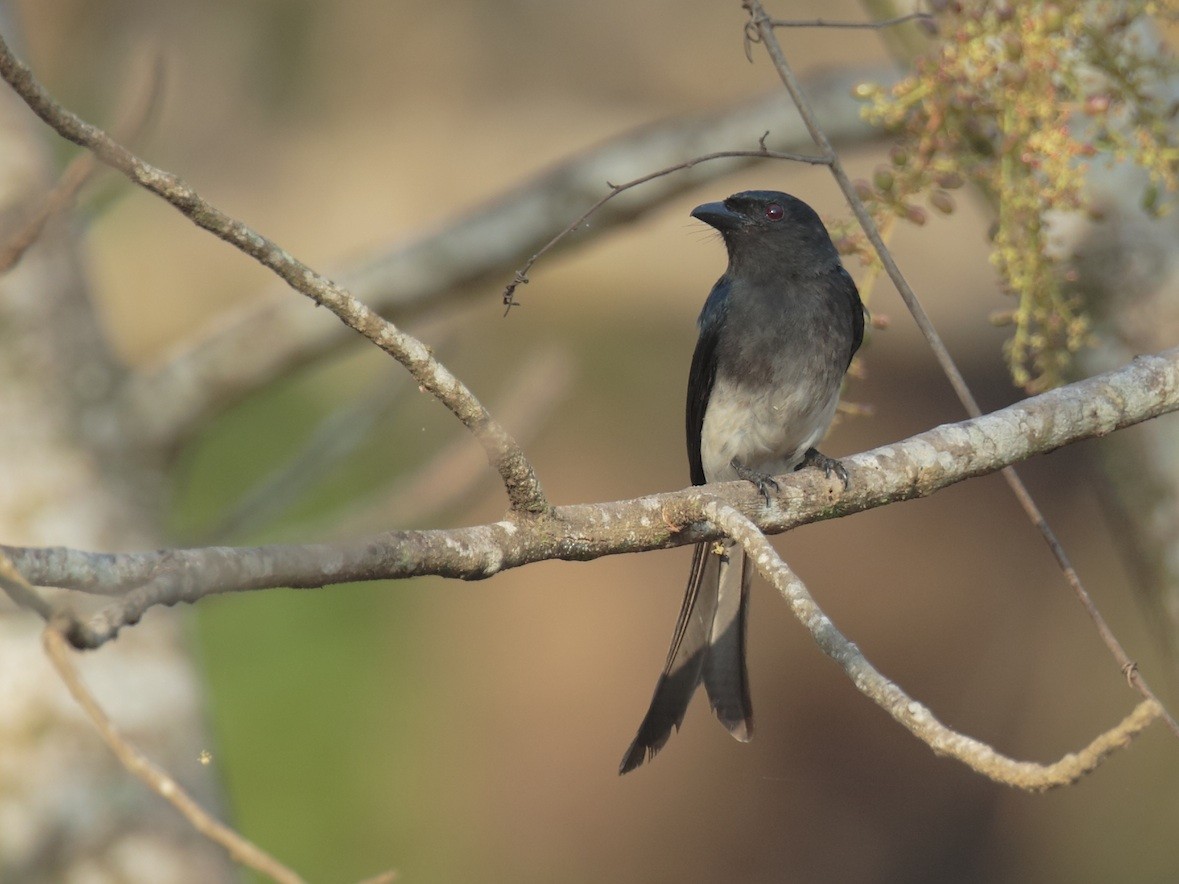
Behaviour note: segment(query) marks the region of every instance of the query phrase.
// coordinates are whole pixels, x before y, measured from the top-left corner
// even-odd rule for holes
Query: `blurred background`
[[[1179,866],[1179,753],[1159,725],[1076,787],[1037,797],[1012,792],[934,756],[855,691],[759,579],[748,638],[757,739],[741,746],[712,721],[703,698],[655,762],[621,779],[616,766],[646,708],[673,629],[691,553],[683,549],[586,563],[543,563],[470,584],[435,579],[222,597],[150,616],[186,618],[205,673],[214,765],[231,823],[314,882],[345,882],[394,867],[405,881],[1167,881]],[[40,0],[16,4],[26,58],[57,97],[97,122],[110,122],[134,55],[155,44],[166,58],[165,101],[141,153],[316,268],[328,271],[447,221],[482,211],[482,203],[563,158],[647,122],[712,109],[779,88],[762,54],[744,59],[740,3],[414,2]],[[1052,761],[1121,719],[1136,700],[1000,479],[989,476],[922,500],[798,530],[776,542],[818,601],[875,665],[951,725],[1014,757]],[[556,351],[569,374],[527,449],[553,503],[608,501],[686,486],[682,406],[698,310],[725,262],[722,245],[687,214],[695,204],[754,186],[792,191],[833,221],[845,212],[826,171],[769,163],[710,185],[588,245],[538,263],[516,309],[504,319],[499,284],[473,288],[421,335],[492,407],[532,354]],[[178,457],[172,532],[177,543],[200,543],[251,486],[300,449],[323,417],[383,386],[402,393],[347,460],[324,472],[280,522],[244,527],[233,543],[321,539],[350,517],[349,502],[419,468],[457,435],[455,421],[411,387],[387,357],[357,349],[243,403]],[[108,177],[86,200],[88,267],[111,334],[128,361],[146,365],[218,314],[274,288],[267,273],[154,200]],[[895,231],[894,251],[987,410],[1015,400],[987,314],[1005,305],[987,260],[988,207],[961,191],[955,215]],[[1030,463],[1021,469],[1116,633],[1172,707],[1175,685],[1098,506],[1090,442]],[[869,295],[872,311],[893,321],[861,350],[866,376],[848,384],[847,399],[871,406],[872,416],[842,419],[823,449],[836,456],[896,440],[963,415],[895,294],[884,286]],[[812,31],[782,34],[800,71],[888,62],[872,32]],[[492,474],[445,511],[367,529],[475,524],[501,517],[506,499]],[[793,3],[773,14],[860,19],[856,2]],[[847,154],[855,172],[866,175],[885,153],[883,145]]]

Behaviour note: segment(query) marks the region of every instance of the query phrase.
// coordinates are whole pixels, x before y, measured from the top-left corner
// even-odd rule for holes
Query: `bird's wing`
[[[865,309],[853,279],[841,264],[836,274],[836,283],[840,292],[846,299],[851,318],[853,335],[850,350],[848,354],[848,365],[859,348],[863,339],[865,323]]]
[[[714,286],[698,319],[699,334],[690,369],[686,408],[686,437],[691,480],[694,485],[706,484],[701,455],[701,436],[705,414],[716,376],[717,362],[717,348],[728,300],[730,284],[727,275],[721,277]]]

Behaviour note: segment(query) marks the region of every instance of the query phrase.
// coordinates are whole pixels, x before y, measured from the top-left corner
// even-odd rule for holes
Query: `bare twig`
[[[605,183],[610,190],[594,203],[582,214],[558,233],[529,258],[516,272],[513,279],[505,288],[502,297],[506,312],[519,303],[513,297],[518,286],[529,282],[528,273],[534,264],[546,253],[579,228],[594,214],[608,202],[625,191],[673,173],[690,169],[702,163],[721,159],[744,158],[791,160],[797,162],[823,165],[829,162],[826,158],[808,155],[768,150],[765,142],[770,132],[766,132],[760,139],[758,150],[736,150],[720,151],[695,157],[642,176],[621,184]]]
[[[702,503],[703,514],[733,540],[739,542],[761,572],[782,595],[796,617],[811,634],[822,650],[842,667],[855,686],[938,754],[950,756],[996,782],[1030,791],[1039,792],[1071,784],[1092,771],[1113,752],[1124,747],[1164,711],[1156,700],[1144,699],[1121,723],[1096,737],[1089,745],[1049,765],[1012,759],[995,751],[991,746],[942,725],[927,707],[908,696],[901,688],[883,676],[839,630],[816,603],[800,579],[789,568],[755,524],[733,507],[713,498]]]
[[[399,879],[397,871],[387,871],[363,880],[357,884],[391,884]]]
[[[268,471],[231,503],[210,526],[196,532],[193,541],[204,544],[226,542],[241,538],[248,533],[274,524],[324,478],[332,467],[346,460],[368,435],[379,419],[390,413],[405,392],[405,386],[393,383],[383,375],[370,383],[368,389],[354,400],[331,411],[320,420],[297,451]],[[477,471],[482,472],[486,465],[478,464]]]
[[[822,19],[798,20],[770,19],[768,23],[772,28],[817,28],[840,29],[865,29],[874,30],[886,28],[913,21],[929,21],[934,19],[930,13],[914,12],[878,21],[862,22],[842,21]]]
[[[437,398],[471,431],[500,475],[514,511],[525,513],[543,512],[548,506],[535,472],[514,440],[487,412],[468,388],[436,359],[425,344],[393,325],[338,285],[294,258],[278,245],[209,203],[178,177],[146,163],[100,129],[84,121],[55,102],[0,37],[0,74],[29,107],[61,136],[92,151],[99,159],[126,175],[132,181],[167,201],[193,222],[259,262],[318,305],[326,307],[344,323],[402,363],[423,389]]]
[[[355,400],[328,413],[311,432],[300,449],[285,461],[277,465],[242,494],[210,527],[198,532],[194,541],[203,544],[229,542],[251,530],[267,526],[278,519],[335,465],[349,457],[381,416],[392,411],[406,391],[404,384],[381,377],[372,383],[367,391]],[[445,343],[452,330],[443,327],[431,336],[435,348]],[[475,470],[480,471],[482,465],[477,464]]]
[[[118,596],[118,600],[85,623],[74,623],[68,637],[78,647],[98,647],[153,606],[196,601],[208,595],[281,586],[301,588],[368,580],[432,575],[479,580],[509,568],[547,559],[588,560],[614,554],[669,548],[721,536],[716,527],[700,521],[697,490],[692,489],[619,502],[556,507],[548,515],[525,521],[505,521],[473,527],[431,531],[399,531],[334,543],[233,548],[177,549],[127,554],[90,553],[61,548],[0,547],[32,583]],[[710,493],[738,507],[768,534],[898,501],[927,496],[947,486],[1082,439],[1102,435],[1179,408],[1179,351],[1178,347],[1157,356],[1141,357],[1119,370],[1042,394],[980,418],[939,427],[906,440],[842,460],[853,478],[849,489],[808,471],[779,478],[782,491],[770,507],[743,481],[707,487]]]
[[[829,167],[844,196],[917,324],[964,408],[972,416],[980,415],[981,411],[965,380],[917,296],[884,243],[870,214],[856,193],[852,181],[817,119],[774,33],[773,21],[769,18],[759,0],[741,0],[750,17],[746,29],[746,50],[752,41],[763,44],[822,155],[830,159]],[[1091,619],[1103,641],[1122,670],[1128,672],[1131,683],[1141,695],[1150,700],[1158,700],[1100,613],[1057,537],[1015,470],[1009,467],[1002,470],[1002,475],[1028,518],[1040,533],[1077,599]],[[1168,714],[1166,720],[1173,733],[1179,738],[1179,723]]]
[[[444,446],[423,466],[393,483],[379,494],[379,501],[368,506],[361,505],[356,512],[333,515],[327,537],[344,537],[379,525],[386,527],[401,525],[411,521],[420,524],[459,502],[486,473],[480,466],[477,452],[464,436]],[[569,359],[563,351],[551,349],[531,355],[495,396],[492,409],[522,444],[527,444],[550,419],[552,407],[568,392],[571,370]]]
[[[51,219],[67,210],[73,205],[78,193],[97,170],[97,160],[91,152],[83,152],[75,157],[65,168],[57,181],[21,228],[0,250],[0,273],[5,273],[17,264],[31,245],[36,242],[45,226]],[[132,77],[131,89],[135,91],[114,129],[120,139],[135,141],[149,120],[159,101],[163,79],[163,59],[159,53],[153,53],[150,59],[150,69],[140,77]]]
[[[371,531],[373,526],[394,527],[411,521],[422,524],[441,511],[453,506],[482,479],[489,479],[479,451],[466,433],[458,432],[453,440],[433,454],[423,466],[374,485],[371,492],[342,511],[333,509],[320,519],[300,520],[299,532],[329,539],[352,536]],[[301,451],[257,484],[215,527],[197,536],[200,543],[228,542],[241,537],[245,530],[272,522],[308,489],[309,485],[323,476],[326,467],[354,448],[380,415],[391,408],[400,391],[384,380],[356,402],[324,419]],[[526,445],[548,416],[554,403],[567,389],[570,373],[569,361],[561,351],[551,349],[528,357],[492,401],[491,409],[519,442]]]
[[[48,624],[43,633],[43,642],[46,653],[70,693],[89,718],[114,754],[127,770],[177,809],[199,833],[223,847],[234,860],[282,884],[301,884],[302,878],[251,842],[213,817],[197,802],[164,770],[157,766],[123,736],[83,683],[70,659],[70,651],[62,630],[62,624],[55,621]]]

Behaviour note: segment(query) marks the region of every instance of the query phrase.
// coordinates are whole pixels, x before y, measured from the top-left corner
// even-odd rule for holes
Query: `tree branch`
[[[937,754],[952,757],[996,782],[1030,791],[1038,792],[1069,785],[1091,772],[1114,751],[1127,747],[1133,738],[1164,713],[1155,699],[1144,699],[1121,723],[1092,740],[1088,746],[1049,765],[1016,760],[1000,754],[987,744],[945,726],[924,705],[916,701],[878,671],[821,610],[800,579],[789,568],[755,524],[735,508],[714,499],[703,504],[703,514],[729,537],[740,543],[765,578],[778,589],[796,617],[811,634],[821,649],[841,666],[858,690],[878,705]]]
[[[321,275],[286,252],[280,246],[210,204],[177,176],[149,165],[103,131],[58,105],[0,37],[0,75],[38,116],[64,138],[92,151],[100,160],[126,175],[131,181],[164,199],[196,224],[267,267],[297,291],[334,313],[345,325],[367,338],[403,365],[424,390],[432,394],[467,427],[484,448],[489,460],[500,474],[514,510],[540,512],[548,506],[533,468],[511,436],[495,421],[466,386],[436,359],[426,345],[386,320],[339,285]]]
[[[702,515],[699,488],[615,502],[557,507],[543,516],[518,516],[495,523],[457,529],[395,532],[333,544],[276,545],[250,548],[221,547],[129,553],[95,553],[62,548],[0,547],[30,583],[119,597],[89,621],[75,623],[68,636],[76,646],[94,648],[112,639],[123,626],[135,623],[151,606],[197,601],[207,595],[279,587],[309,588],[348,582],[433,575],[478,580],[510,568],[549,559],[586,561],[608,555],[669,548],[719,537],[723,533]],[[804,524],[857,512],[898,501],[928,496],[945,487],[1080,440],[1097,436],[1179,409],[1179,347],[1154,356],[1139,357],[1121,369],[1036,396],[979,418],[938,427],[908,439],[842,460],[852,477],[848,489],[809,470],[781,478],[781,492],[770,507],[743,481],[707,486],[710,494],[736,507],[767,533],[779,533]]]
[[[769,19],[767,23],[774,28],[803,28],[880,30],[913,21],[927,22],[934,19],[930,13],[914,12],[881,20],[864,22],[817,19],[797,20],[775,19]]]
[[[54,620],[43,630],[43,643],[46,654],[74,699],[83,710],[114,754],[128,771],[176,808],[198,832],[225,849],[234,860],[282,884],[302,884],[303,878],[235,831],[214,818],[165,771],[153,763],[120,732],[83,683],[69,658],[69,649],[59,624]]]

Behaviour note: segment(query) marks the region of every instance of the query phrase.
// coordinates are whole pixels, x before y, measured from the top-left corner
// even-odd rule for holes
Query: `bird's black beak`
[[[722,232],[735,229],[743,223],[745,219],[741,214],[730,209],[722,202],[712,202],[699,205],[692,211],[691,215]]]

